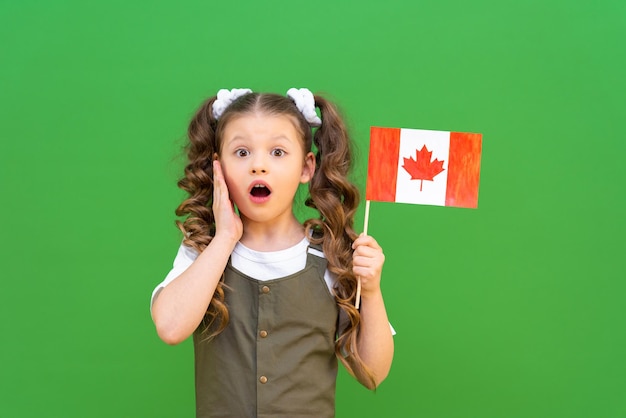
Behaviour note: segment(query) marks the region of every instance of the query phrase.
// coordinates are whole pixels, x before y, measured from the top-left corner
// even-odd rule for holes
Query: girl
[[[287,97],[274,94],[258,94],[246,89],[222,90],[199,108],[189,127],[188,162],[179,186],[189,194],[175,212],[188,218],[179,225],[185,236],[171,271],[153,293],[152,315],[159,337],[168,344],[177,344],[194,334],[197,417],[333,417],[337,359],[366,387],[374,390],[388,375],[393,355],[393,340],[379,283],[385,255],[372,237],[354,234],[353,217],[359,202],[358,189],[346,178],[351,165],[350,142],[343,122],[333,104],[305,89],[290,89]],[[300,183],[310,183],[306,205],[317,210],[320,215],[301,224],[293,213],[293,199]],[[362,281],[361,309],[355,309],[358,277]]]

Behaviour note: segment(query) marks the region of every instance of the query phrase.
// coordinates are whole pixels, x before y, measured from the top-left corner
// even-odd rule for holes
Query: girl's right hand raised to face
[[[240,217],[235,213],[234,206],[230,199],[228,189],[223,174],[221,166],[218,160],[213,160],[213,167],[214,186],[213,199],[213,212],[215,217],[216,227],[216,235],[224,236],[224,238],[233,239],[236,243],[241,238],[243,231],[243,226]]]

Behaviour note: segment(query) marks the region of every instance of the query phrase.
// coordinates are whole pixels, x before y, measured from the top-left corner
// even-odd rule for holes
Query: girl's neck
[[[266,252],[283,250],[291,247],[297,244],[305,237],[304,228],[294,216],[288,222],[272,223],[258,223],[242,218],[243,226],[243,234],[240,240],[241,243],[252,250]]]

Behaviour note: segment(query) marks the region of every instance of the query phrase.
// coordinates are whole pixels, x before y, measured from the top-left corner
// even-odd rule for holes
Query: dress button
[[[260,383],[264,384],[267,383],[268,380],[266,376],[261,376],[259,379]]]
[[[261,289],[264,294],[266,294],[270,292],[270,288],[267,286],[263,286],[262,289]]]
[[[261,330],[259,334],[260,334],[260,337],[265,338],[268,336],[268,332],[265,330]]]

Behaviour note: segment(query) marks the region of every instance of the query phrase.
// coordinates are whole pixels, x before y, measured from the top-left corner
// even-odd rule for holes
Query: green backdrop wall
[[[189,341],[173,348],[159,341],[153,328],[148,308],[151,291],[169,269],[180,240],[172,212],[183,196],[175,184],[181,172],[180,150],[189,118],[202,100],[224,86],[283,92],[294,85],[326,93],[342,107],[360,151],[354,178],[364,190],[370,125],[479,132],[484,133],[479,208],[474,210],[372,202],[369,231],[386,250],[383,289],[396,334],[396,353],[391,374],[374,395],[341,372],[338,384],[337,417],[533,417],[626,417],[625,251],[625,141],[619,129],[625,113],[626,1],[433,1],[182,1],[0,1],[0,101],[1,247],[0,313],[2,328],[1,417],[192,417],[194,412],[192,347]]]

